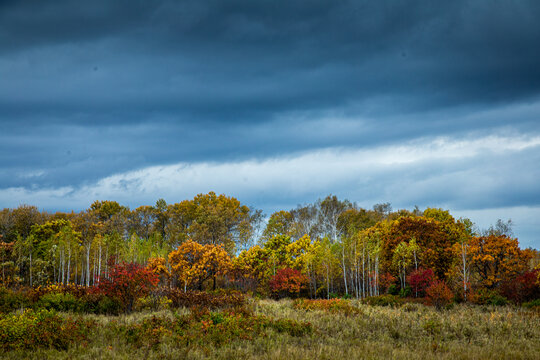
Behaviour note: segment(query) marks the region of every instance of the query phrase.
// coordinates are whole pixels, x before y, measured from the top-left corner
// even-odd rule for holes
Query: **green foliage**
[[[35,305],[36,308],[41,308],[49,310],[62,311],[66,312],[69,311],[77,311],[80,307],[80,301],[71,294],[67,293],[48,293],[41,297]]]
[[[20,291],[14,291],[6,288],[0,287],[0,313],[6,313],[27,307],[30,305],[31,301],[27,294]]]
[[[365,303],[372,306],[387,306],[396,307],[401,305],[402,300],[398,296],[390,294],[384,294],[386,295],[374,296],[365,298],[363,301]]]
[[[399,295],[400,291],[399,286],[397,284],[393,284],[388,287],[388,294],[393,295]]]
[[[401,288],[399,291],[399,296],[403,298],[410,296],[412,293],[412,288],[409,286],[404,287],[406,288]]]
[[[540,309],[540,299],[538,299],[528,302],[522,304],[523,307],[531,309],[536,308],[536,309]]]
[[[503,306],[508,304],[508,299],[501,295],[495,290],[493,290],[482,288],[477,291],[471,298],[471,301],[476,304],[482,305],[486,305]]]

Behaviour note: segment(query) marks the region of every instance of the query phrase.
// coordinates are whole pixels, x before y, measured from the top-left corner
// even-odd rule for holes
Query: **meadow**
[[[86,314],[40,310],[15,311],[1,316],[2,328],[0,338],[3,346],[2,359],[179,359],[348,359],[538,359],[540,352],[540,313],[537,308],[527,309],[523,307],[457,304],[441,309],[412,302],[401,303],[395,306],[374,306],[355,300],[277,300],[249,298],[244,306],[216,309],[196,306],[150,311],[143,310],[117,316]],[[7,348],[6,321],[11,319],[11,324],[22,323],[24,317],[50,317],[45,323],[58,335],[68,330],[69,340],[47,343],[43,333],[34,338],[36,343],[28,343],[28,331],[23,334],[9,334],[14,348]],[[62,324],[55,328],[51,324],[53,318]],[[32,324],[26,324],[27,330],[32,328]]]

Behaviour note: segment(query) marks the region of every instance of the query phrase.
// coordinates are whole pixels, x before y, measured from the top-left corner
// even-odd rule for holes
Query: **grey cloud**
[[[442,2],[423,1],[341,1],[319,0],[309,2],[232,0],[146,1],[65,1],[2,1],[0,5],[0,190],[12,187],[34,189],[72,186],[74,191],[106,177],[154,165],[207,162],[216,163],[293,156],[323,148],[365,149],[442,136],[467,139],[494,134],[539,135],[540,93],[540,2],[532,0],[514,1],[463,0]],[[465,165],[461,162],[427,163],[399,174],[409,195],[393,200],[396,172],[378,173],[376,178],[346,180],[340,194],[373,200],[425,204],[449,204],[456,208],[538,205],[536,189],[538,150],[529,150],[520,158],[502,156]],[[294,193],[270,194],[264,189],[252,198],[256,204],[312,201],[323,194],[306,191],[300,200]],[[471,183],[500,178],[500,172],[522,173],[513,187],[510,180],[470,189]]]

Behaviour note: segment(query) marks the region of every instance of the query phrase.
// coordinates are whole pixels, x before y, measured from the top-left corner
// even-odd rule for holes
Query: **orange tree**
[[[109,278],[102,278],[96,289],[98,292],[110,297],[116,298],[120,300],[126,312],[131,312],[133,307],[134,301],[139,298],[148,295],[157,285],[158,281],[158,276],[147,268],[135,263],[128,263],[122,262],[111,267]]]
[[[195,286],[202,290],[203,283],[207,280],[212,279],[214,290],[216,286],[217,277],[225,274],[229,272],[232,266],[231,258],[221,245],[211,245],[213,244],[202,245],[191,240],[188,240],[182,244],[174,251],[169,254],[169,260],[172,270],[172,274],[183,286],[185,292],[188,286]]]
[[[432,217],[418,216],[402,216],[392,222],[390,226],[382,233],[381,265],[385,271],[392,270],[392,260],[394,256],[394,251],[400,243],[408,244],[414,238],[419,248],[417,255],[417,267],[432,268],[436,276],[441,279],[445,279],[448,272],[452,264],[454,255],[453,246],[460,238],[461,232],[465,230],[462,224],[453,222],[453,219],[446,219],[444,223]]]
[[[308,282],[308,278],[298,270],[289,268],[282,268],[277,271],[275,275],[271,278],[269,282],[269,286],[273,294],[278,297],[291,296],[295,297],[299,295],[302,290],[306,288]]]
[[[528,264],[530,257],[530,253],[519,248],[517,239],[513,239],[503,235],[497,236],[495,235],[472,237],[469,244],[469,251],[471,255],[471,265],[473,273],[478,285],[493,289],[500,285],[503,281],[515,278],[520,274],[528,270]]]
[[[154,257],[156,258],[151,258],[148,260],[147,269],[153,273],[157,275],[161,283],[164,284],[168,283],[169,277],[170,277],[170,273],[167,267],[166,261],[165,258],[159,257]]]

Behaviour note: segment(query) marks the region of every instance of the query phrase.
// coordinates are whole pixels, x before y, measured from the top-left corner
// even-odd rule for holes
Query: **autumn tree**
[[[391,222],[389,229],[383,233],[381,264],[384,269],[391,269],[394,250],[400,243],[409,243],[414,238],[418,246],[417,259],[417,267],[432,268],[436,276],[441,279],[446,279],[447,274],[453,263],[454,257],[453,245],[460,240],[465,226],[450,219],[444,222],[439,221],[433,217],[420,216],[403,216]],[[431,215],[428,211],[427,215]]]
[[[289,296],[293,297],[297,297],[300,293],[306,286],[308,282],[308,278],[298,270],[289,268],[283,268],[278,270],[276,274],[270,279],[269,284],[271,290],[274,296],[280,297]]]
[[[217,277],[228,273],[232,266],[231,258],[221,245],[211,245],[213,244],[202,245],[189,239],[177,248],[177,250],[173,251],[169,254],[169,260],[172,270],[172,274],[186,291],[188,287],[195,285],[197,288],[202,289],[203,283],[209,279],[213,280],[213,288],[216,288]]]
[[[504,280],[514,278],[528,269],[529,253],[522,251],[519,247],[517,239],[513,239],[503,235],[498,236],[494,235],[485,236],[472,237],[470,241],[471,266],[478,284],[489,289],[494,289]]]

